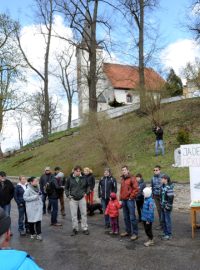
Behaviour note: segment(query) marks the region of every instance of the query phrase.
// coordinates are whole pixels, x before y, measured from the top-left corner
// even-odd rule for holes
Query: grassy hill
[[[26,146],[27,151],[10,158],[6,158],[0,161],[0,169],[6,171],[8,175],[41,175],[45,166],[61,166],[64,170],[66,174],[70,173],[73,166],[77,164],[91,167],[97,176],[101,175],[105,166],[107,166],[107,151],[111,153],[109,164],[113,170],[114,175],[119,179],[120,167],[123,164],[129,164],[132,173],[141,172],[146,180],[149,180],[153,171],[153,167],[157,164],[162,165],[162,171],[171,175],[172,179],[178,181],[188,181],[189,168],[174,168],[171,166],[174,162],[174,149],[179,146],[176,139],[177,133],[179,127],[187,127],[190,131],[190,143],[200,143],[200,119],[199,115],[200,109],[200,99],[197,98],[164,105],[161,113],[164,130],[164,138],[166,151],[166,155],[155,157],[154,152],[155,135],[152,132],[151,122],[148,117],[142,117],[137,115],[137,113],[131,113],[117,119],[111,120],[104,119],[99,126],[93,125],[86,125],[77,132],[69,136],[71,134],[60,133],[54,134],[50,143],[45,145],[39,146],[31,150],[32,145]]]

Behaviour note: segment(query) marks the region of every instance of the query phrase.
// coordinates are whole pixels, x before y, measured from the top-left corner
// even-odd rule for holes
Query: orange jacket
[[[121,183],[120,196],[120,200],[124,200],[135,199],[139,191],[139,188],[138,183],[135,177],[130,175],[129,175],[125,178],[126,177],[122,177]]]
[[[122,206],[117,199],[113,200],[110,200],[106,209],[105,214],[110,216],[111,218],[118,217],[119,215],[119,210]]]

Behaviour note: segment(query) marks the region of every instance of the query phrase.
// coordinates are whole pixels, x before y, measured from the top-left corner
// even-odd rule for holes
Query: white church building
[[[119,63],[108,63],[104,62],[103,52],[103,48],[97,46],[97,78],[98,78],[96,87],[98,106],[98,111],[103,111],[111,108],[110,104],[115,98],[117,102],[124,103],[124,105],[134,104],[140,101],[138,88],[139,82],[139,76],[138,67],[134,66],[118,64]],[[84,114],[89,112],[89,89],[87,81],[87,77],[89,64],[89,59],[87,50],[84,50],[82,45],[81,47],[77,47],[76,55],[77,59],[77,83],[78,91],[79,113],[79,118],[82,118]],[[165,82],[163,78],[156,72],[151,68],[145,68],[145,81],[146,89],[154,95],[160,95],[160,91],[162,87]]]

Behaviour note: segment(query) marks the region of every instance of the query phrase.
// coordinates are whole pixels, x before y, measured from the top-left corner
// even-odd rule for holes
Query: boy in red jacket
[[[119,209],[122,207],[117,198],[116,194],[113,191],[110,195],[110,200],[106,209],[105,215],[109,215],[112,229],[113,230],[109,233],[111,234],[115,234],[115,235],[119,234]]]

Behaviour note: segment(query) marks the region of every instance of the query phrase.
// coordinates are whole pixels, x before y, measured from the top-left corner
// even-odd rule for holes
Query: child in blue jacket
[[[144,243],[144,246],[148,247],[154,245],[152,229],[152,224],[154,220],[154,211],[155,205],[154,201],[152,197],[152,190],[150,187],[146,187],[143,191],[144,197],[144,202],[142,210],[142,219],[144,226],[145,232],[148,237],[148,241]]]

